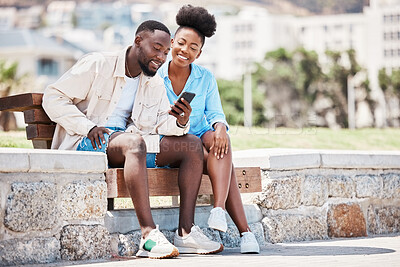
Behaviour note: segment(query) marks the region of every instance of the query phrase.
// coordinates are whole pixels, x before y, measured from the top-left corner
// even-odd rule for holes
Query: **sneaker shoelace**
[[[151,231],[151,234],[148,239],[150,239],[154,241],[158,244],[168,244],[170,243],[162,233],[157,226],[157,228]]]
[[[201,240],[202,241],[209,241],[209,238],[205,235],[204,234],[201,229],[197,226],[193,226],[192,229],[191,233],[192,235],[193,236]]]

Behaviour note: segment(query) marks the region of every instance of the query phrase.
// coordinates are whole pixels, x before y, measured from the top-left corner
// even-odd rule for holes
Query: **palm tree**
[[[18,78],[16,74],[17,74],[18,63],[15,62],[8,65],[6,61],[2,60],[0,63],[0,97],[5,97],[10,95],[13,91],[17,91],[21,86],[23,80],[25,76]],[[6,131],[13,130],[17,130],[16,118],[12,112],[0,112],[0,130]]]

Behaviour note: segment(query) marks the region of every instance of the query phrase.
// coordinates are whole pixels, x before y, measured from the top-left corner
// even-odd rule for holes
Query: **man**
[[[199,253],[215,253],[223,250],[223,245],[208,239],[194,223],[194,215],[196,199],[201,181],[203,154],[200,140],[192,135],[186,135],[189,125],[190,105],[184,99],[182,104],[178,103],[171,109],[178,111],[178,115],[172,112],[167,99],[163,82],[158,76],[154,76],[159,68],[165,61],[170,48],[170,33],[167,27],[159,22],[150,20],[142,23],[137,29],[133,45],[115,53],[92,53],[82,58],[56,82],[46,88],[43,99],[43,107],[51,119],[57,123],[52,145],[52,149],[67,149],[89,151],[101,151],[106,153],[110,167],[123,167],[125,182],[131,196],[142,232],[142,237],[137,255],[141,257],[162,258],[175,257],[179,255],[178,249],[167,241],[154,222],[151,214],[146,167],[179,167],[179,185],[181,198],[179,224],[176,235],[183,236],[183,249],[190,248]]]

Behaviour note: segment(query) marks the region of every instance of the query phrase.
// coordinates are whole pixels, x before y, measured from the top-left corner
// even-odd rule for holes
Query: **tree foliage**
[[[384,92],[390,91],[400,96],[400,69],[393,69],[389,75],[386,69],[387,68],[383,68],[379,70],[378,78],[379,80],[379,84],[381,88]]]
[[[288,51],[282,48],[266,53],[264,61],[257,64],[257,69],[254,75],[256,78],[258,87],[263,91],[266,99],[266,117],[268,121],[273,122],[276,126],[299,127],[305,126],[310,124],[309,117],[310,112],[319,113],[320,116],[325,116],[328,108],[332,110],[338,124],[342,126],[347,126],[347,78],[354,75],[362,69],[357,62],[354,50],[349,50],[344,52],[330,51],[326,52],[329,59],[329,64],[323,69],[328,69],[328,71],[323,72],[316,52],[307,50],[303,48],[299,48],[293,51]],[[320,106],[321,99],[325,99],[323,108],[315,108],[315,105]]]
[[[230,125],[244,125],[244,101],[243,103],[244,93],[243,81],[231,81],[220,79],[217,81],[218,85],[222,104],[227,120]],[[257,90],[253,79],[252,93],[253,105],[253,125],[260,126],[265,122],[265,118],[263,114],[264,110],[263,100],[264,98],[263,94]]]

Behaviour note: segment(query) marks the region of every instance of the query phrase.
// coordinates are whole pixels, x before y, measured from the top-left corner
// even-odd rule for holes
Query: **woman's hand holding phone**
[[[169,112],[169,114],[177,118],[177,122],[181,125],[185,125],[188,123],[190,114],[191,114],[192,109],[190,105],[190,103],[193,98],[195,94],[191,93],[184,92],[178,101],[174,102],[174,105],[171,105],[171,109]]]

